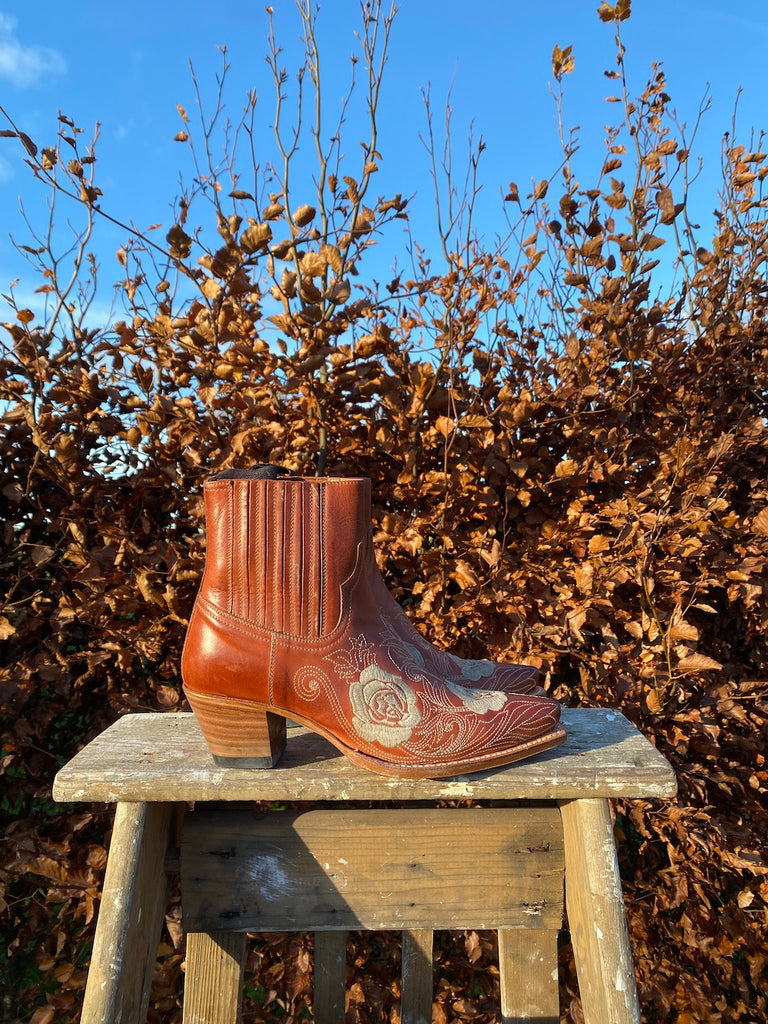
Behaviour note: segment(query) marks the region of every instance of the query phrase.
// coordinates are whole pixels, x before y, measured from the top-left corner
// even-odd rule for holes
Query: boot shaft
[[[363,478],[350,479],[285,477],[277,479],[219,479],[205,483],[207,550],[201,593],[213,606],[266,630],[307,638],[320,638],[332,631],[341,617],[341,586],[352,574],[370,534],[370,480]]]

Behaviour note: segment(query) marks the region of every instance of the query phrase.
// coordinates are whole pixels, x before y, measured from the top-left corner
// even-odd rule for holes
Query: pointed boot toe
[[[504,765],[557,745],[565,739],[558,703],[542,696],[529,667],[464,661],[430,646],[405,619],[406,627],[381,595],[382,581],[374,561],[370,525],[370,480],[283,477],[267,479],[251,474],[210,480],[205,486],[207,543],[205,572],[190,622],[182,659],[183,687],[212,753],[223,764],[266,767],[276,764],[285,744],[285,718],[295,719],[326,738],[355,763],[383,775],[435,778]]]

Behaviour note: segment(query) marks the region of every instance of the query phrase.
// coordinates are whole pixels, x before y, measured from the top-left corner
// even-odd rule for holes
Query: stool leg
[[[239,1024],[242,1013],[242,995],[247,934],[243,932],[214,931],[210,932],[192,932],[187,934],[185,983],[184,990],[183,1024]]]
[[[401,1015],[402,1024],[431,1024],[432,1018],[433,988],[433,931],[428,929],[421,929],[402,932],[402,982]]]
[[[117,803],[113,831],[80,1024],[144,1024],[147,1015],[152,974],[167,902],[167,880],[164,867],[172,805],[161,803],[122,803]]]
[[[345,1016],[346,968],[346,953],[347,931],[318,931],[314,932],[313,1007],[315,1024],[341,1024]]]
[[[559,1006],[557,931],[530,929],[500,929],[498,933],[501,1007],[502,1024],[559,1024],[560,1017]]]
[[[609,805],[606,799],[578,799],[561,803],[565,851],[566,905],[576,965],[585,1024],[640,1024],[641,1020]]]

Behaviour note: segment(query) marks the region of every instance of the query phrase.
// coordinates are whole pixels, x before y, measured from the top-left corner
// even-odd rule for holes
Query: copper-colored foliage
[[[14,312],[0,350],[0,680],[4,841],[0,871],[0,967],[8,1021],[77,1020],[108,842],[109,814],[102,807],[54,806],[49,791],[56,768],[117,715],[130,709],[179,710],[181,644],[203,563],[201,482],[222,468],[274,461],[301,472],[372,477],[377,557],[392,591],[431,642],[464,656],[521,659],[539,665],[550,692],[568,705],[617,704],[671,761],[681,782],[677,800],[617,805],[616,833],[645,1020],[731,1024],[766,1019],[768,652],[768,292],[765,286],[765,153],[728,142],[722,204],[715,238],[698,241],[681,200],[689,151],[670,126],[663,73],[657,68],[647,90],[625,114],[642,151],[624,145],[620,129],[609,131],[609,157],[591,190],[566,177],[539,183],[527,198],[511,183],[504,200],[515,244],[505,249],[468,242],[438,271],[427,260],[381,289],[365,286],[365,251],[377,229],[407,212],[400,195],[367,208],[360,200],[378,154],[368,151],[359,178],[328,178],[328,210],[317,212],[318,197],[274,194],[260,211],[251,193],[228,186],[233,207],[194,228],[186,202],[165,236],[172,264],[156,282],[131,245],[120,251],[129,315],[111,331],[88,330],[78,318],[59,316],[52,331],[25,307]],[[435,1021],[498,1020],[498,970],[492,934],[436,935]],[[245,1021],[296,1020],[311,1003],[311,941],[303,936],[268,936],[249,946]],[[347,1020],[398,1020],[397,936],[350,936]],[[158,958],[150,1021],[178,1021],[184,949],[176,899]],[[581,1019],[568,942],[561,949],[561,1000],[570,1020]],[[685,270],[666,292],[655,262],[673,247]],[[61,169],[72,123],[62,117],[61,154],[46,148],[46,164]],[[624,2],[601,6],[600,17],[618,25],[630,11]],[[570,48],[556,53],[559,79],[569,71]],[[39,159],[30,139],[18,136],[30,161]],[[72,173],[94,173],[88,157]]]

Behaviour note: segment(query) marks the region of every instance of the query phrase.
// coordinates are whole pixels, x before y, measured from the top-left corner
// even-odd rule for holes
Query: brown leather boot
[[[392,606],[382,609],[382,582],[372,553],[369,479],[279,477],[268,480],[247,472],[211,480],[205,485],[207,544],[205,573],[190,622],[182,660],[183,688],[217,762],[246,767],[275,765],[285,743],[285,717],[290,717],[324,736],[355,763],[382,774],[416,778],[442,777],[505,764],[557,745],[565,739],[558,703],[535,694],[501,689],[506,666],[460,669],[460,662],[393,626]]]
[[[395,632],[406,646],[409,655],[423,667],[447,681],[467,688],[494,689],[544,696],[546,691],[538,685],[539,673],[535,666],[506,663],[494,663],[488,660],[463,659],[433,646],[418,631],[390,593],[376,564],[372,545],[368,545],[366,557],[368,562],[366,570],[380,613],[390,631]],[[248,470],[226,470],[214,479],[232,479],[253,478],[274,479],[294,475],[291,471],[273,465],[261,465]]]

